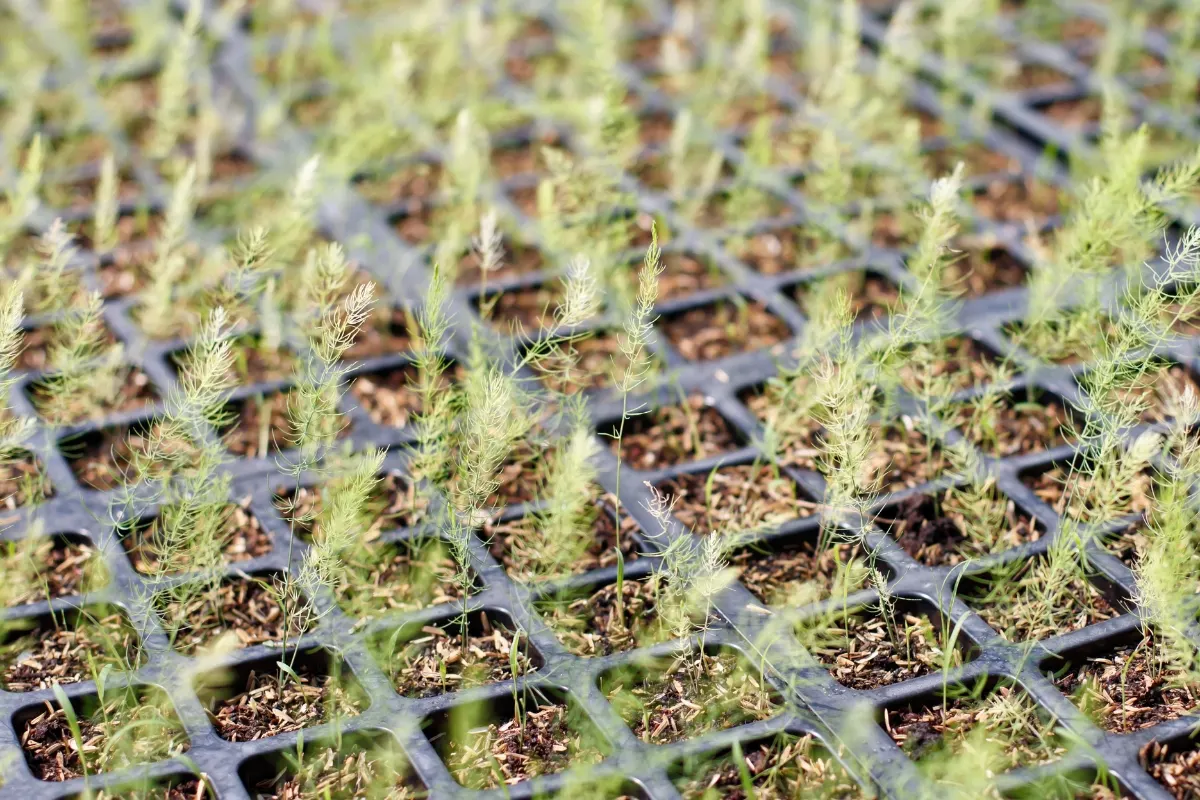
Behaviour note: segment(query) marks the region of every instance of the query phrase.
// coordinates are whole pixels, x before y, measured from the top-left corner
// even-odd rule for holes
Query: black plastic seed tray
[[[933,791],[881,727],[886,710],[939,701],[943,685],[1014,685],[1091,749],[1049,765],[1007,773],[998,779],[1003,791],[1016,791],[1053,772],[1090,778],[1101,763],[1132,798],[1166,798],[1165,790],[1142,769],[1138,754],[1151,741],[1183,745],[1196,723],[1185,717],[1124,735],[1107,734],[1090,722],[1047,676],[1053,669],[1140,639],[1130,567],[1098,543],[1088,544],[1095,586],[1113,607],[1113,618],[1027,646],[1011,643],[987,624],[958,588],[974,574],[1044,557],[1062,521],[1024,480],[1073,457],[1070,443],[1028,455],[980,459],[1005,495],[1044,532],[1036,541],[957,567],[926,567],[885,533],[868,526],[864,536],[899,601],[960,632],[965,662],[945,676],[932,674],[863,692],[842,685],[812,659],[791,633],[791,624],[822,611],[820,606],[769,610],[737,582],[716,601],[714,627],[702,636],[705,648],[731,648],[762,672],[780,701],[780,712],[769,719],[660,747],[636,739],[598,687],[602,675],[623,664],[673,651],[674,643],[591,659],[569,652],[537,612],[537,601],[564,588],[598,587],[617,580],[614,567],[539,586],[513,581],[480,540],[471,552],[479,589],[463,605],[526,632],[537,669],[516,680],[422,699],[400,696],[367,648],[369,638],[406,626],[444,623],[460,614],[458,605],[387,614],[359,628],[328,595],[310,599],[324,615],[297,648],[350,673],[367,698],[363,712],[338,724],[348,741],[395,740],[430,797],[572,795],[578,788],[570,771],[484,794],[459,785],[439,755],[439,735],[449,710],[473,703],[504,716],[515,693],[538,690],[573,707],[604,744],[606,759],[588,777],[636,798],[676,798],[672,767],[687,754],[722,751],[785,731],[814,734],[864,784],[890,797],[925,797]],[[733,433],[738,445],[704,460],[641,471],[624,465],[619,500],[644,531],[654,531],[645,482],[659,484],[712,469],[756,463],[761,425],[743,399],[790,362],[789,350],[807,322],[796,292],[821,276],[862,269],[887,288],[912,286],[900,251],[856,238],[794,187],[793,174],[764,177],[783,216],[742,231],[700,228],[683,220],[667,198],[626,175],[631,214],[657,218],[672,234],[664,252],[702,261],[714,278],[710,287],[662,303],[652,346],[673,375],[670,383],[643,398],[646,408],[669,406],[699,395]],[[55,496],[35,512],[47,535],[90,544],[108,569],[109,583],[95,592],[4,610],[5,619],[40,619],[50,612],[110,603],[123,610],[142,637],[148,656],[136,673],[110,675],[109,686],[154,685],[165,691],[189,742],[186,758],[58,783],[39,781],[28,768],[19,743],[24,723],[54,696],[49,690],[0,694],[0,747],[5,763],[5,797],[71,797],[99,787],[116,792],[146,774],[169,784],[202,774],[221,800],[253,796],[253,778],[269,770],[299,742],[326,742],[336,735],[329,725],[250,742],[230,742],[217,735],[195,687],[196,660],[172,649],[147,598],[148,588],[115,535],[111,517],[116,493],[92,491],[78,482],[67,458],[81,442],[152,419],[156,404],[54,433],[39,425],[28,446],[45,467]],[[1063,72],[1063,84],[1028,92],[996,92],[980,81],[963,79],[956,89],[992,98],[991,124],[981,129],[939,102],[947,77],[935,59],[926,59],[911,104],[938,128],[962,130],[973,141],[1006,159],[1008,170],[971,177],[973,191],[1036,179],[1059,191],[1070,191],[1066,169],[1040,158],[1048,145],[1068,156],[1087,156],[1094,128],[1067,130],[1046,109],[1096,90],[1082,54],[1098,43],[1027,42],[1000,21],[996,27],[1020,56]],[[429,249],[406,241],[393,226],[404,210],[376,206],[349,185],[330,189],[319,208],[320,228],[385,285],[390,302],[408,310],[419,306],[429,278]],[[1016,286],[968,299],[953,311],[962,336],[1022,367],[1019,390],[1083,408],[1077,376],[1086,366],[1049,366],[1012,345],[1004,332],[1025,310],[1025,289]],[[292,538],[273,501],[277,490],[291,485],[277,455],[231,462],[232,498],[249,497],[248,510],[270,535],[269,552],[229,566],[229,581],[295,570],[306,544]],[[846,243],[846,258],[812,269],[771,274],[738,257],[730,238],[780,233],[796,225],[823,226]],[[766,340],[715,354],[681,352],[670,337],[670,321],[725,303],[752,304],[770,319]],[[275,100],[256,76],[243,27],[217,33],[215,77],[251,120]],[[161,398],[177,385],[170,357],[187,343],[146,341],[131,317],[127,300],[106,304],[105,321]],[[287,121],[271,141],[256,140],[248,124],[235,147],[260,171],[287,175],[313,152],[313,134]],[[170,189],[107,116],[93,91],[74,81],[92,127],[109,135],[152,209],[161,208]],[[347,393],[352,445],[389,448],[385,468],[403,473],[411,430],[381,426]],[[1026,225],[989,219],[969,209],[964,227],[1024,271],[1031,265]],[[537,177],[518,173],[489,188],[491,202],[516,221],[512,234],[536,248],[537,230],[518,202]],[[39,7],[15,3],[14,10],[69,71],[81,70],[81,56]],[[675,101],[654,88],[648,64],[628,64],[622,69],[646,116],[676,114]],[[476,319],[476,291],[456,290],[451,306],[455,324],[446,355],[463,355]],[[807,517],[787,523],[758,543],[768,557],[817,537],[819,522]],[[279,650],[255,644],[201,668],[246,670],[275,661]],[[783,466],[780,472],[811,500],[821,499],[825,487],[817,472]],[[620,417],[620,402],[600,391],[589,399],[598,432]],[[629,562],[627,580],[648,575],[661,542],[637,535],[642,557]],[[781,108],[812,113],[788,83],[772,77],[767,90]],[[646,3],[647,19],[638,36],[653,37],[669,26],[670,4]],[[742,161],[742,131],[728,130],[711,140],[735,167]],[[1181,340],[1162,353],[1190,372],[1200,369],[1193,340]],[[864,46],[878,46],[888,9],[877,3],[864,21]],[[616,462],[604,439],[597,460],[602,488],[616,492]],[[357,365],[350,377],[404,366],[408,357],[401,352]],[[13,389],[12,404],[19,414],[36,415],[25,392],[37,376],[28,374]],[[952,484],[944,478],[879,499],[880,507]],[[554,269],[492,286],[502,290],[553,282],[559,273]],[[795,39],[805,23],[789,9],[776,9],[786,40]],[[511,357],[527,344],[496,329],[487,335]],[[33,515],[22,511],[3,536],[14,540],[32,531]],[[1171,120],[1140,94],[1136,113],[1156,123]],[[67,697],[82,701],[97,694],[94,682],[64,686]],[[78,265],[94,283],[104,262],[84,251]],[[504,78],[494,90],[519,106],[524,89]],[[853,609],[867,609],[880,598],[866,589],[845,599]],[[234,400],[287,388],[277,383],[239,388]],[[530,11],[553,32],[561,27],[554,8]],[[384,540],[400,542],[436,531],[398,530],[385,533]],[[1165,56],[1166,39],[1153,30],[1145,36],[1150,50]],[[42,209],[33,227],[44,230],[59,210]],[[562,145],[571,146],[571,130],[554,121]],[[898,412],[916,413],[915,399],[903,396]],[[946,146],[943,136],[923,141],[930,153]],[[523,129],[509,140],[521,145],[537,132]],[[1059,219],[1048,213],[1035,224],[1048,231]],[[503,512],[506,520],[532,511],[522,505]],[[946,428],[942,443],[958,441],[962,432]],[[677,521],[668,535],[692,537]],[[1198,140],[1189,125],[1178,132]]]

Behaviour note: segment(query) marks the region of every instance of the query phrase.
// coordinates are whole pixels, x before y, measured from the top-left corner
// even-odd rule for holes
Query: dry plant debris
[[[570,767],[598,763],[604,755],[596,745],[588,741],[584,734],[575,730],[568,705],[552,702],[537,703],[527,702],[528,707],[507,719],[494,719],[478,727],[473,727],[460,738],[451,740],[445,748],[445,759],[455,779],[468,788],[488,789],[519,782],[536,776],[556,773]]]
[[[664,744],[770,716],[776,710],[776,702],[758,674],[751,671],[737,654],[723,651],[716,654],[690,653],[650,666],[633,665],[608,674],[601,681],[601,688],[637,737],[651,744]]]

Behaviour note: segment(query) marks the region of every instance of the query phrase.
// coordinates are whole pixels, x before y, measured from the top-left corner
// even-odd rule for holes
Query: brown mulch
[[[801,606],[816,602],[844,589],[849,592],[857,590],[865,584],[868,572],[867,566],[857,545],[839,544],[818,553],[816,543],[808,540],[799,540],[777,548],[753,547],[737,551],[730,556],[729,563],[737,571],[740,583],[763,604],[772,607]]]
[[[961,430],[969,440],[994,457],[1004,457],[1047,450],[1066,443],[1073,430],[1072,422],[1069,414],[1062,404],[1049,397],[1043,402],[1035,400],[1021,400],[1007,396],[988,409],[986,416],[989,423],[986,429],[973,419],[974,408],[968,404],[959,406],[947,421]]]
[[[959,752],[972,729],[981,726],[1003,738],[1008,745],[999,755],[1009,766],[1030,765],[1051,760],[1061,755],[1064,749],[1048,740],[1048,726],[1037,717],[1031,700],[1018,689],[999,687],[984,699],[973,701],[965,697],[951,698],[924,706],[887,709],[884,713],[884,728],[900,748],[914,760],[920,762],[929,756]],[[1014,718],[1034,723],[1014,731],[1010,723]],[[997,714],[1001,707],[1017,704],[1020,713]]]
[[[1147,637],[1137,646],[1123,647],[1110,654],[1089,658],[1055,680],[1056,687],[1073,697],[1074,701],[1107,732],[1121,733],[1138,730],[1191,713],[1200,703],[1200,693],[1197,686],[1165,664],[1155,664],[1156,643],[1152,637]]]
[[[256,800],[359,800],[379,792],[391,800],[415,800],[428,796],[421,789],[402,754],[385,751],[379,754],[373,751],[341,752],[332,747],[315,753],[307,748],[299,771],[288,770],[272,779],[255,784],[254,791]]]
[[[1097,487],[1095,479],[1088,475],[1073,470],[1069,464],[1054,466],[1044,471],[1021,476],[1022,483],[1031,489],[1035,495],[1052,507],[1056,513],[1076,519],[1086,520],[1094,513]],[[1154,477],[1149,471],[1143,470],[1125,489],[1128,493],[1128,499],[1121,511],[1126,514],[1133,513],[1143,514],[1148,512],[1153,505]]]
[[[290,640],[302,634],[307,620],[302,609],[290,621],[286,619],[274,593],[262,580],[235,579],[220,584],[213,593],[203,590],[193,596],[186,596],[183,605],[166,591],[155,597],[155,606],[170,632],[178,624],[171,642],[175,649],[189,655],[218,644],[243,647],[270,642],[279,642],[287,635]]]
[[[1200,397],[1200,385],[1186,368],[1178,364],[1159,364],[1150,369],[1137,383],[1135,388],[1119,392],[1119,396],[1122,400],[1135,401],[1142,407],[1141,418],[1144,422],[1155,423],[1171,420],[1180,409],[1180,403],[1189,390]]]
[[[144,457],[151,447],[148,433],[140,429],[121,426],[102,430],[95,436],[62,444],[62,448],[76,478],[87,487],[99,491],[107,491],[137,480],[139,476],[131,472],[132,462],[139,456]],[[179,442],[167,444],[173,464],[159,459],[148,465],[144,478],[151,480],[162,479],[173,469],[185,468],[194,463],[194,449],[189,452],[190,445]]]
[[[670,661],[664,660],[652,667],[634,667],[609,673],[601,679],[601,689],[636,736],[647,743],[665,744],[771,716],[775,709],[775,701],[757,673],[751,670],[734,653],[722,652],[716,655],[691,653]]]
[[[974,195],[971,199],[973,206],[982,216],[999,223],[1018,223],[1028,227],[1038,227],[1060,212],[1064,199],[1060,190],[1035,178],[1013,179],[992,182],[982,193]]]
[[[738,446],[737,435],[734,428],[700,395],[691,395],[683,403],[660,407],[650,412],[626,419],[623,437],[619,440],[614,437],[609,439],[609,446],[614,454],[619,454],[626,466],[643,471],[650,471],[702,459],[734,449]]]
[[[819,797],[828,800],[863,800],[874,795],[865,791],[850,777],[836,760],[810,736],[798,737],[786,734],[778,736],[774,741],[742,746],[744,766],[753,786],[753,797],[757,800],[790,800],[794,798]],[[749,800],[743,781],[743,770],[734,762],[734,756],[731,752],[711,761],[706,759],[675,779],[676,786],[685,800]]]
[[[503,243],[501,261],[498,267],[487,274],[487,282],[493,283],[533,273],[546,269],[546,263],[540,251],[535,248],[511,243],[506,238]],[[481,284],[483,277],[478,253],[473,250],[463,256],[459,263],[459,271],[454,281],[460,286],[472,286]]]
[[[251,672],[245,680],[240,693],[228,699],[214,702],[210,710],[210,718],[219,736],[230,741],[252,741],[323,723],[334,717],[357,716],[362,710],[362,702],[343,686],[337,685],[334,676],[317,673],[306,664],[294,666],[295,675],[285,675],[277,671]]]
[[[953,566],[968,558],[984,555],[996,549],[1005,549],[1039,539],[1042,532],[1034,520],[1018,510],[1013,502],[1002,497],[991,497],[987,509],[978,509],[972,504],[977,500],[952,488],[939,495],[914,495],[880,512],[875,519],[875,524],[891,535],[909,555],[927,566]],[[967,537],[966,532],[982,525],[992,542]]]
[[[538,494],[541,490],[547,458],[553,457],[553,448],[538,439],[528,437],[515,443],[500,466],[495,477],[498,487],[488,499],[487,506],[498,508],[532,502],[538,499]],[[457,475],[451,482],[451,494],[456,490],[459,479]]]
[[[567,768],[600,762],[603,755],[597,747],[583,738],[568,721],[569,714],[567,706],[559,703],[549,703],[538,706],[531,703],[519,719],[495,720],[486,726],[473,728],[463,737],[450,740],[445,746],[443,757],[452,774],[459,783],[471,789],[494,789],[503,784],[513,784],[536,776],[556,773]]]
[[[152,690],[144,693],[129,691],[112,692],[102,709],[94,699],[85,698],[74,705],[88,773],[117,770],[128,766],[163,760],[186,751],[189,746],[186,734],[171,710],[168,700]],[[33,775],[44,781],[63,781],[84,776],[85,772],[67,716],[56,704],[46,701],[44,710],[26,722],[19,736]],[[111,738],[128,725],[139,725],[143,735],[125,738],[123,746],[109,748]]]
[[[382,302],[377,301],[377,305],[371,315],[355,336],[351,345],[342,355],[343,361],[354,361],[383,356],[395,355],[407,352],[412,349],[413,342],[409,332],[409,319],[403,308],[390,307]]]
[[[39,460],[30,454],[19,451],[0,462],[0,510],[12,511],[22,506],[39,503],[53,495],[53,490]],[[0,517],[1,524],[4,517]]]
[[[390,544],[372,543],[343,554],[341,558],[349,576],[335,588],[339,604],[347,614],[357,617],[366,617],[398,610],[409,611],[462,599],[462,588],[458,581],[458,566],[440,539],[423,543],[413,542]]]
[[[1085,97],[1076,99],[1056,101],[1041,107],[1039,111],[1058,125],[1070,131],[1077,131],[1086,127],[1099,123],[1102,115],[1102,103],[1099,97]]]
[[[210,800],[216,796],[206,781],[198,778],[188,780],[170,785],[134,786],[124,786],[110,793],[103,789],[95,792],[92,800]]]
[[[936,478],[945,467],[945,454],[935,445],[929,448],[925,435],[918,430],[914,421],[906,416],[884,424],[873,422],[867,423],[876,445],[867,458],[864,482],[875,485],[885,494],[924,484]],[[790,421],[780,457],[781,464],[819,472],[828,449],[825,442],[825,431],[814,418],[797,421]],[[769,422],[777,412],[775,402],[769,393],[744,396],[744,403],[762,420]]]
[[[430,163],[416,163],[403,165],[390,174],[385,176],[367,178],[355,184],[355,188],[370,201],[383,204],[415,201],[415,207],[419,207],[419,201],[429,198],[437,191],[437,187],[441,180],[441,165]]]
[[[103,569],[96,552],[90,545],[48,537],[44,537],[28,542],[13,542],[0,546],[0,574],[4,574],[7,587],[3,594],[8,607],[75,595],[102,583]]]
[[[289,394],[285,392],[276,392],[261,396],[253,396],[232,405],[233,421],[222,430],[223,443],[233,455],[246,458],[260,458],[294,446],[294,428],[288,416]],[[349,419],[339,418],[335,421],[340,427],[335,431],[336,438],[344,438],[351,432]]]
[[[868,458],[867,462],[872,482],[877,482],[882,492],[890,493],[924,484],[936,478],[945,467],[945,456],[937,446],[928,447],[926,437],[916,429],[912,420],[906,417],[884,425],[871,423],[876,439],[876,446]]]
[[[612,333],[602,332],[563,345],[532,364],[542,384],[552,391],[572,395],[582,391],[608,388],[621,379],[630,362],[621,351],[620,338]]]
[[[589,594],[568,600],[547,600],[538,605],[543,618],[566,648],[576,655],[586,657],[609,655],[656,643],[669,637],[657,614],[657,583],[653,578],[640,580],[625,579],[621,586],[619,606],[616,583],[610,584]]]
[[[422,412],[422,402],[417,386],[420,374],[414,365],[406,364],[386,371],[362,374],[354,378],[350,386],[350,392],[377,425],[403,429],[413,421],[413,417]],[[449,366],[441,378],[440,385],[447,388],[465,378],[465,370],[455,362]]]
[[[812,316],[816,309],[808,307],[815,302],[825,302],[833,296],[833,291],[839,289],[845,291],[855,320],[859,321],[882,318],[891,312],[899,302],[899,290],[892,282],[877,274],[859,270],[840,273],[813,283],[798,283],[792,291],[792,297],[807,315]]]
[[[936,174],[946,174],[952,172],[958,162],[963,162],[966,176],[976,176],[994,173],[1019,173],[1021,168],[1019,159],[991,149],[978,142],[966,141],[959,143],[949,142],[946,146],[928,154],[926,158]]]
[[[938,359],[927,368],[911,363],[905,363],[899,368],[900,381],[905,388],[918,394],[925,389],[946,387],[951,391],[961,391],[984,383],[992,377],[989,367],[995,363],[995,359],[987,349],[969,337],[953,336],[931,346]]]
[[[687,253],[672,252],[663,254],[661,259],[663,271],[658,284],[658,301],[664,301],[684,297],[700,291],[716,288],[726,285],[728,279],[718,267],[695,255]],[[641,261],[629,267],[633,280],[641,267]]]
[[[363,527],[362,539],[369,542],[375,540],[384,532],[413,526],[423,520],[428,507],[428,501],[404,475],[394,471],[390,471],[380,477],[370,494],[366,504],[361,510]],[[297,491],[290,487],[277,487],[273,503],[294,535],[307,542],[313,541],[321,536],[320,525],[328,484],[314,487],[302,487]]]
[[[561,283],[553,282],[527,288],[513,289],[497,294],[490,295],[480,300],[481,311],[490,307],[490,323],[495,327],[507,332],[514,329],[532,334],[540,329],[553,327],[555,312],[564,297],[564,289]]]
[[[814,631],[812,623],[798,623],[797,628],[803,627],[812,632],[807,637],[801,632],[801,640],[839,683],[854,689],[869,690],[925,675],[942,669],[943,653],[938,641],[938,634],[930,620],[922,615],[906,614],[893,621],[894,630],[882,616],[855,615],[823,620],[818,631]]]
[[[0,667],[5,690],[12,692],[25,692],[47,688],[53,684],[63,685],[90,680],[106,665],[119,669],[135,669],[141,661],[142,656],[137,635],[123,615],[113,614],[99,619],[79,618],[69,626],[47,623],[4,644],[0,649]]]
[[[537,664],[531,659],[527,637],[498,622],[493,622],[483,613],[478,622],[481,631],[474,635],[467,633],[465,643],[457,622],[452,621],[441,626],[427,625],[413,638],[398,640],[392,637],[380,637],[377,655],[398,693],[408,697],[428,697],[512,679],[510,657],[514,636],[517,642],[517,668],[519,676],[537,670]]]
[[[735,302],[723,300],[664,317],[660,323],[662,332],[681,356],[690,361],[710,361],[747,351],[773,347],[791,336],[790,328],[758,301]]]
[[[295,353],[284,345],[276,349],[268,348],[257,336],[243,336],[235,340],[232,349],[233,362],[231,366],[230,376],[237,384],[246,385],[281,380],[289,376],[299,363]],[[187,362],[181,358],[181,363]]]
[[[1151,742],[1144,747],[1138,756],[1143,767],[1156,780],[1177,800],[1193,800],[1200,795],[1200,751],[1192,749],[1173,753],[1168,746],[1157,742]]]
[[[769,465],[758,464],[716,468],[712,473],[688,473],[660,482],[656,488],[677,501],[673,508],[674,516],[690,530],[698,534],[719,533],[738,533],[773,529],[785,522],[811,515],[819,509],[819,504],[806,499],[795,482]]]
[[[222,518],[220,537],[223,542],[221,552],[226,562],[233,563],[261,557],[271,550],[271,538],[248,508],[249,500],[248,496],[242,503],[229,503],[218,509],[206,509],[204,514],[214,514]],[[138,525],[121,541],[137,571],[143,574],[155,574],[165,567],[160,558],[161,548],[166,544],[161,541],[163,518],[161,514],[145,525]],[[191,568],[189,554],[185,552],[171,553],[169,569],[175,573]]]
[[[1029,271],[1014,257],[1003,249],[986,249],[971,247],[945,269],[944,284],[954,295],[968,299],[976,298],[995,291],[1024,285]]]
[[[737,249],[738,256],[755,271],[769,276],[831,263],[849,258],[852,252],[847,246],[831,239],[823,239],[814,232],[798,228],[791,228],[780,231],[763,232],[752,236]]]
[[[60,395],[53,395],[51,387],[55,380],[52,375],[34,384],[31,389],[31,399],[39,415],[58,424],[72,424],[91,419],[97,419],[110,414],[130,411],[143,407],[157,399],[157,395],[148,377],[140,369],[133,368],[126,370],[119,389],[111,401],[96,403],[93,398],[75,397],[64,401]]]
[[[1090,581],[1078,576],[1066,577],[1045,567],[1047,561],[1037,560],[1023,563],[1015,575],[993,577],[994,584],[960,584],[959,593],[990,626],[1010,641],[1039,640],[1072,631],[1115,617],[1121,614]],[[1002,585],[1004,594],[996,594],[995,590]],[[1046,607],[1051,600],[1059,604],[1051,608]],[[1052,595],[1047,595],[1046,589],[1052,590]]]
[[[618,538],[611,497],[593,501],[590,532],[569,563],[563,566],[562,559],[547,560],[541,547],[545,544],[538,532],[539,517],[527,516],[503,523],[486,522],[482,532],[488,541],[491,554],[502,563],[510,577],[520,581],[533,581],[578,574],[615,565]],[[626,564],[637,559],[639,552],[633,534],[639,528],[627,509],[623,509],[621,516],[620,548]]]

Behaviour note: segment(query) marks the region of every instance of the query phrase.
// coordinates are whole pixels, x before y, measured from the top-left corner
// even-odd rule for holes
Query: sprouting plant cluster
[[[102,798],[427,798],[486,792],[523,797],[1194,797],[1200,795],[1200,542],[1195,491],[1200,472],[1200,132],[1195,131],[1200,4],[934,0],[458,2],[17,0],[0,10],[0,563],[0,703],[13,730],[0,757],[0,792]]]

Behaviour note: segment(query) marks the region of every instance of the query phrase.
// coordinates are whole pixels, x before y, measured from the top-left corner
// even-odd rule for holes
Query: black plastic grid
[[[772,685],[795,705],[772,719],[663,748],[643,745],[625,727],[596,686],[600,673],[645,654],[636,652],[583,660],[567,652],[533,610],[533,600],[568,586],[598,585],[616,580],[613,567],[534,588],[515,583],[479,542],[471,555],[482,586],[466,607],[501,612],[526,631],[543,665],[519,683],[556,688],[585,712],[612,750],[594,777],[627,776],[633,793],[653,797],[677,797],[666,767],[685,753],[720,749],[783,729],[813,733],[828,743],[862,716],[862,700],[878,711],[928,697],[939,691],[944,677],[936,674],[861,693],[845,689],[804,658],[799,644],[779,632],[778,621],[816,614],[815,608],[779,610],[768,618],[748,590],[735,584],[717,600],[718,624],[704,640],[753,652],[768,624],[773,633],[768,672]],[[1146,742],[1181,740],[1195,725],[1185,717],[1128,735],[1103,735],[1043,675],[1043,666],[1115,648],[1138,633],[1132,612],[1040,643],[1031,656],[1001,638],[948,589],[960,572],[1042,556],[1058,528],[1058,517],[1020,481],[1020,476],[1071,456],[1070,445],[1043,452],[999,460],[981,456],[1001,492],[1042,523],[1049,533],[1038,541],[952,570],[923,567],[885,535],[869,530],[865,541],[892,577],[894,595],[924,604],[969,639],[974,655],[949,678],[963,684],[983,676],[1014,681],[1044,710],[1088,743],[1131,796],[1162,797],[1163,789],[1140,769],[1137,754]],[[216,736],[193,690],[179,678],[190,661],[172,650],[143,600],[145,585],[108,529],[97,524],[107,513],[106,497],[77,486],[58,444],[65,437],[150,418],[154,406],[50,435],[39,429],[29,446],[44,463],[57,495],[36,514],[51,523],[47,533],[70,533],[93,542],[113,577],[104,589],[87,595],[6,610],[6,618],[31,617],[91,603],[111,602],[127,610],[150,653],[144,668],[112,681],[155,684],[166,689],[191,742],[188,756],[222,798],[247,796],[239,770],[255,758],[295,747],[296,733],[235,745]],[[330,597],[313,598],[328,614],[300,647],[323,647],[339,654],[371,700],[363,714],[341,723],[346,731],[388,731],[397,738],[432,797],[464,795],[421,729],[421,723],[461,703],[510,697],[509,682],[421,700],[398,697],[363,645],[364,637],[403,623],[439,621],[457,615],[458,608],[439,607],[380,618],[355,631]],[[701,230],[680,220],[667,199],[628,179],[638,210],[661,218],[673,235],[667,251],[685,251],[711,261],[728,279],[725,286],[661,304],[664,317],[736,294],[760,303],[798,334],[805,315],[784,293],[791,285],[835,272],[867,267],[898,285],[909,283],[899,253],[849,241],[852,257],[827,267],[776,275],[757,274],[724,246],[728,232]],[[382,279],[396,303],[418,304],[426,278],[426,252],[408,245],[389,225],[393,211],[373,206],[345,187],[324,196],[319,218],[325,234],[345,244],[354,259]],[[703,363],[688,362],[658,332],[655,345],[673,373],[672,384],[647,396],[650,405],[674,402],[696,391],[750,443],[761,428],[738,395],[776,374],[787,358],[784,346]],[[1074,78],[1072,87],[1005,96],[994,104],[997,125],[976,136],[986,146],[1014,158],[1028,175],[1039,165],[1037,143],[1051,143],[1070,153],[1086,150],[1086,141],[1051,124],[1037,109],[1047,101],[1078,97],[1089,75],[1064,47],[1020,44]],[[1077,366],[1049,367],[1009,344],[1003,327],[1021,316],[1025,290],[1013,289],[966,301],[956,312],[960,328],[980,344],[1024,367],[1022,381],[1070,401],[1078,397]],[[272,534],[272,552],[230,568],[233,573],[261,574],[286,569],[289,531],[272,506],[272,492],[286,481],[272,457],[233,463],[234,497],[251,496],[250,510]],[[915,771],[879,727],[872,726],[865,740],[851,743],[845,758],[852,771],[893,796],[920,794]],[[127,300],[107,304],[106,321],[162,396],[175,384],[169,358],[184,342],[147,342],[129,316]],[[762,457],[751,443],[713,458],[642,474],[625,465],[621,501],[644,528],[654,528],[644,509],[643,482]],[[222,40],[217,75],[236,89],[246,108],[263,108],[269,97],[253,76],[245,38],[235,30]],[[410,431],[380,427],[347,395],[352,444],[389,446],[387,468],[402,470]],[[305,133],[286,124],[270,147],[245,134],[240,147],[260,168],[299,164],[312,147]],[[110,124],[93,97],[84,97],[92,123],[109,134],[147,192],[151,207],[161,207],[164,185]],[[1120,560],[1092,544],[1097,585],[1117,604],[1132,594],[1132,574]],[[819,223],[826,218],[786,183],[771,186],[791,214],[750,232]],[[36,781],[18,758],[4,791],[50,797],[69,796],[81,790],[83,780],[54,784]],[[991,238],[1022,264],[1030,262],[1021,227],[974,219],[967,226]],[[511,198],[535,180],[521,174],[491,188],[493,201],[517,222],[518,233],[534,241],[533,227]],[[648,85],[645,70],[633,64],[626,75],[649,113],[673,113],[673,103]],[[458,328],[447,353],[461,349],[473,318],[473,291],[463,289],[452,301]],[[10,719],[51,697],[43,691],[0,696]],[[817,521],[808,518],[784,525],[766,544],[814,537]],[[64,44],[41,13],[23,6],[19,13],[52,46]],[[814,499],[823,495],[821,477],[785,466],[782,470]],[[1193,372],[1197,367],[1194,341],[1179,341],[1163,353]],[[567,776],[558,775],[511,788],[513,798],[561,787]],[[802,101],[786,83],[773,80],[769,91],[783,107],[802,110]],[[940,114],[933,87],[919,83],[912,102],[928,114]],[[599,427],[620,413],[610,397],[596,396],[591,409]],[[224,660],[230,667],[271,656],[270,647],[241,649]],[[603,488],[615,490],[614,460],[605,448],[597,458]],[[14,389],[13,406],[20,414],[34,413],[24,391],[38,376],[29,374]],[[1002,775],[1001,787],[1016,788],[1047,770],[1034,768]],[[714,139],[735,166],[742,156],[735,131]],[[364,361],[352,374],[402,365],[404,355]],[[653,5],[642,35],[662,30],[669,9]],[[172,761],[147,768],[156,778],[189,773],[183,762]],[[132,772],[93,777],[91,786],[119,786]],[[846,604],[856,608],[877,600],[874,590],[849,596]],[[4,725],[2,747],[16,753],[18,730]],[[653,561],[647,556],[629,565],[630,578],[646,574]],[[65,687],[69,697],[88,696],[96,687],[85,682]],[[519,104],[522,91],[505,80],[497,90]],[[863,25],[867,42],[878,41],[881,28],[869,18]],[[533,284],[544,276],[524,276],[494,289]],[[79,56],[65,49],[59,56],[64,70],[77,64]],[[972,182],[978,189],[1011,176],[985,176]],[[880,505],[931,487],[917,487],[880,500]],[[92,278],[96,260],[84,253],[80,263]],[[239,388],[236,398],[277,387]],[[541,19],[554,30],[553,10],[542,9]],[[323,728],[304,731],[309,742],[329,731]],[[384,537],[402,540],[415,532],[395,530]],[[36,220],[43,228],[54,215],[47,209]],[[1062,171],[1043,176],[1065,187]],[[939,65],[929,62],[926,77],[937,78]],[[1147,34],[1147,41],[1161,50],[1163,39]],[[504,518],[519,516],[530,509],[512,508]],[[1084,762],[1050,766],[1089,769]],[[20,523],[5,538],[23,535]],[[669,642],[648,651],[667,653]],[[680,525],[670,535],[690,536]],[[802,24],[783,13],[789,27]]]

